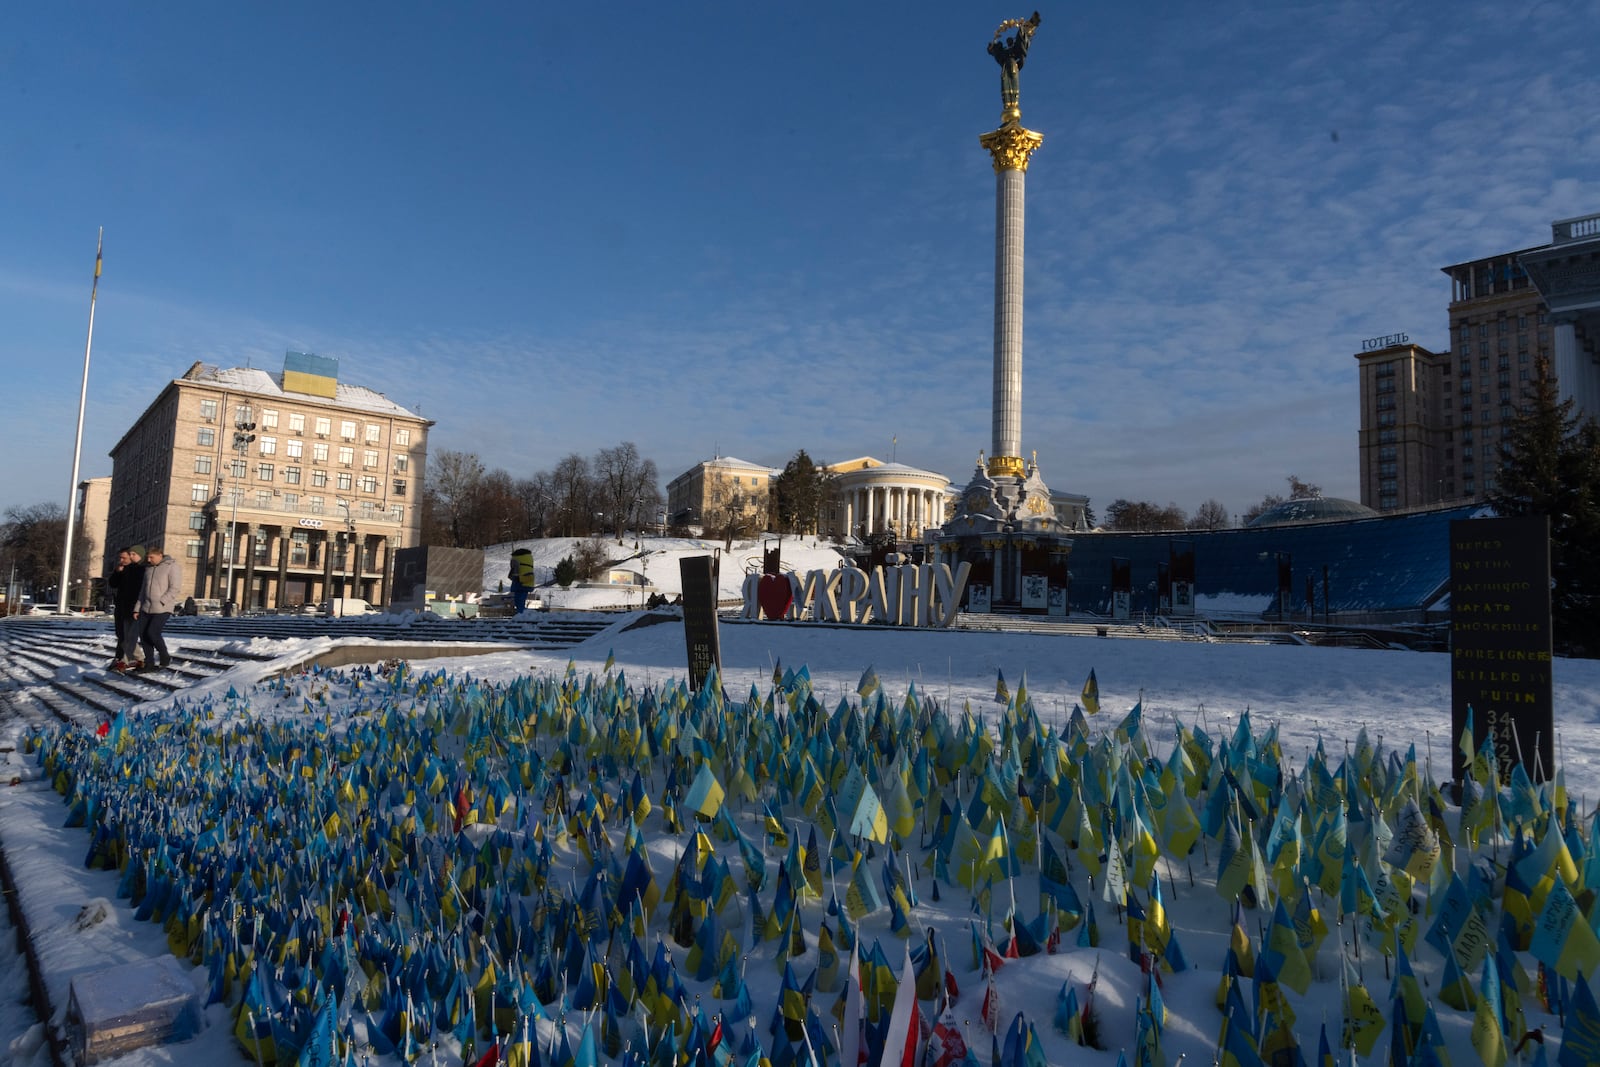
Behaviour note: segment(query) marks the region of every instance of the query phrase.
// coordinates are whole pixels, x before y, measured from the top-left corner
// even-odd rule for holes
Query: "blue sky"
[[[109,449],[163,386],[195,361],[279,369],[286,348],[339,358],[342,374],[436,420],[430,448],[471,451],[518,477],[632,439],[667,478],[716,453],[780,465],[801,447],[823,461],[873,453],[966,479],[990,435],[995,177],[976,137],[999,122],[998,69],[983,49],[999,20],[1032,10],[986,3],[766,4],[734,4],[38,5],[13,13],[0,45],[0,361],[9,382],[0,508],[67,498],[96,226],[106,227],[82,475],[110,474]],[[1047,6],[1022,78],[1023,123],[1046,137],[1028,173],[1023,440],[1053,488],[1089,494],[1098,512],[1118,496],[1194,507],[1211,496],[1238,512],[1295,474],[1336,495],[1357,497],[1355,359],[1362,338],[1402,331],[1431,348],[1446,346],[1447,264],[1548,241],[1550,221],[1600,210],[1600,156],[1587,3],[1545,1],[1527,9],[1501,3],[1172,4]]]

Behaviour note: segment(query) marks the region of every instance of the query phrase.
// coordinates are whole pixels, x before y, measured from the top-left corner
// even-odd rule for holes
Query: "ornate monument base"
[[[994,611],[1064,616],[1067,610],[1068,562],[1073,541],[1057,517],[1050,492],[1033,461],[1020,475],[991,472],[980,457],[972,478],[963,491],[952,519],[943,526],[937,545],[937,560],[954,568],[964,562],[972,566],[966,587],[965,610],[980,613]]]

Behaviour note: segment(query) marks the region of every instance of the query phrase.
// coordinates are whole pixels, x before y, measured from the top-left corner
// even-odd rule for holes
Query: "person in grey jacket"
[[[144,653],[144,663],[138,670],[151,671],[170,666],[170,654],[162,632],[179,600],[182,582],[182,571],[177,559],[165,556],[160,544],[147,544],[146,549],[146,565],[141,593],[135,614],[140,626],[140,640]]]

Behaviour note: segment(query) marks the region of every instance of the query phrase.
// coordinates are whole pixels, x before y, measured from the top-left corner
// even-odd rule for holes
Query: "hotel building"
[[[200,599],[231,600],[241,608],[285,610],[339,596],[359,597],[380,605],[388,601],[394,551],[420,541],[420,510],[428,429],[434,424],[368,388],[339,382],[337,360],[291,351],[280,374],[249,368],[220,369],[198,362],[166,386],[110,452],[113,462],[104,563],[109,567],[118,546],[158,541],[183,564],[186,593]]]

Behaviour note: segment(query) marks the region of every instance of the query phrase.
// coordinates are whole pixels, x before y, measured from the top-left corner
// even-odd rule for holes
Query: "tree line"
[[[444,450],[432,455],[421,500],[423,544],[471,548],[537,537],[585,537],[607,533],[620,539],[624,532],[657,524],[664,505],[655,462],[642,456],[634,442],[624,442],[586,457],[572,452],[550,468],[518,480],[502,468],[487,469],[477,454]]]
[[[1315,499],[1322,496],[1322,488],[1290,474],[1287,479],[1289,485],[1288,496],[1270,492],[1239,516],[1237,524],[1231,519],[1228,509],[1218,500],[1210,498],[1200,504],[1192,516],[1173,502],[1164,506],[1146,501],[1131,501],[1119,498],[1106,508],[1106,529],[1137,532],[1154,531],[1201,530],[1212,531],[1247,525],[1269,509],[1290,500]]]

